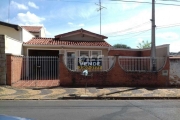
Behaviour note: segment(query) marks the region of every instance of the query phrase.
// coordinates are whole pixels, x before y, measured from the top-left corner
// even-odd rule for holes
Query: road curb
[[[21,99],[15,98],[17,99],[0,99],[1,100],[164,100],[162,99],[167,100],[180,99],[180,97],[59,97],[61,98],[56,98],[48,99],[50,98],[44,99],[26,99],[28,98]]]
[[[92,99],[101,100],[139,100],[152,99],[150,100],[157,99],[180,99],[180,97],[62,97],[61,99],[65,100],[72,99],[79,100],[77,99],[82,99],[87,100],[85,99],[94,100]]]

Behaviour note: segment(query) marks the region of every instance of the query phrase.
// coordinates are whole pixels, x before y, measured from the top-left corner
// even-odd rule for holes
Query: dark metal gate
[[[56,56],[27,56],[23,57],[23,62],[21,73],[21,80],[49,80],[58,79],[59,71],[59,58]]]

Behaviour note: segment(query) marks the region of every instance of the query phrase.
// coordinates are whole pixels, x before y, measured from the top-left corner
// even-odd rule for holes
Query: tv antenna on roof
[[[100,11],[100,36],[101,34],[101,10],[107,7],[101,6],[101,0],[99,0],[99,4],[94,3],[99,6],[98,10],[96,11]]]

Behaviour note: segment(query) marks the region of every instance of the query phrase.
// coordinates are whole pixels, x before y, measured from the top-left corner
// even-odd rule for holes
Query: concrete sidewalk
[[[0,100],[48,100],[67,99],[180,99],[180,88],[149,88],[123,87],[103,87],[105,88],[88,87],[87,89],[83,88],[68,88],[64,87],[46,88],[17,88],[9,86],[0,86]]]

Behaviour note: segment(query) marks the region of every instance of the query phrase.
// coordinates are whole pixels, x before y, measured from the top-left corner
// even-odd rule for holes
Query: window
[[[39,35],[35,35],[35,37],[39,37]]]
[[[99,57],[97,56],[101,55],[101,51],[91,51],[92,58],[93,57]]]
[[[79,51],[79,56],[84,56],[93,57],[97,57],[102,56],[102,51],[100,50],[91,50],[89,51]]]
[[[80,56],[89,56],[89,51],[80,51]]]

